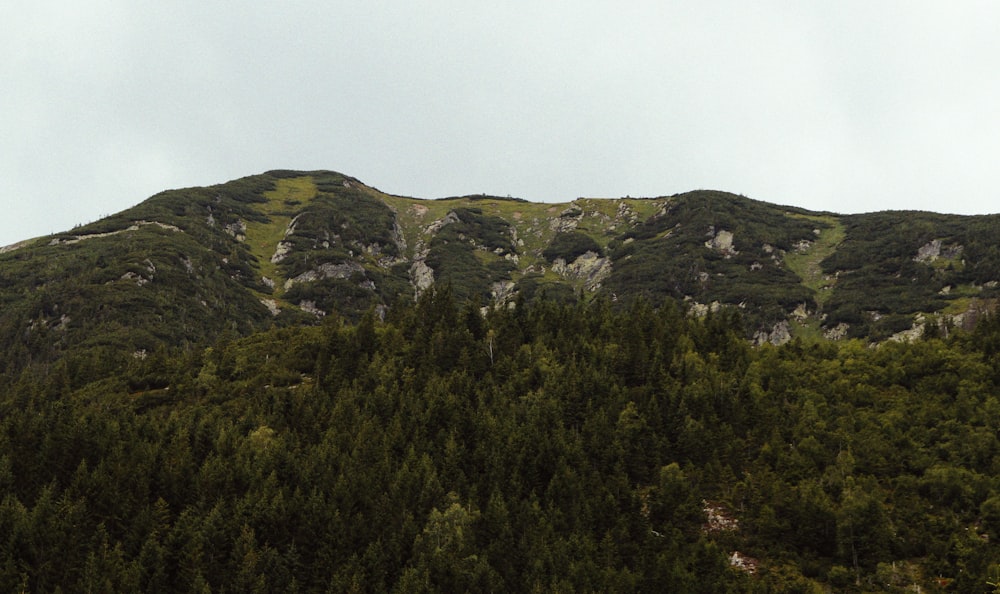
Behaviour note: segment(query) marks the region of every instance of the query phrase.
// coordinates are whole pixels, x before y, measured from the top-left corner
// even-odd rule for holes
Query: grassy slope
[[[265,193],[268,202],[255,205],[260,212],[268,217],[268,223],[251,222],[247,224],[246,237],[246,244],[257,260],[257,268],[261,275],[275,281],[275,297],[279,297],[283,291],[283,283],[284,279],[280,277],[277,265],[271,261],[279,242],[283,240],[289,225],[296,214],[317,195],[316,185],[311,175],[290,179],[281,179],[277,181],[275,190]]]
[[[458,208],[477,208],[487,215],[498,216],[509,222],[516,231],[518,242],[518,270],[513,276],[515,281],[526,274],[543,272],[546,280],[567,282],[549,269],[541,254],[557,233],[554,223],[566,209],[577,208],[584,214],[575,229],[594,238],[601,247],[606,247],[610,240],[626,230],[627,220],[619,219],[618,212],[621,204],[625,204],[640,222],[662,209],[664,199],[612,199],[581,198],[572,202],[554,203],[535,203],[488,197],[471,197],[435,200],[428,200],[388,195],[369,189],[397,212],[397,218],[407,243],[407,257],[413,257],[419,246],[426,246],[431,238],[428,228],[433,222],[442,219],[452,210]]]
[[[836,278],[822,274],[820,263],[836,250],[845,237],[846,232],[844,226],[838,217],[829,215],[813,215],[790,214],[789,216],[815,221],[827,226],[820,228],[820,233],[810,247],[803,251],[788,252],[784,257],[785,265],[802,279],[802,284],[812,291],[820,310],[831,295],[833,286],[836,282]],[[803,322],[794,324],[794,334],[805,339],[821,339],[820,318],[816,315]]]
[[[820,228],[820,234],[808,249],[800,252],[790,252],[785,255],[785,264],[802,279],[802,284],[811,290],[816,294],[815,299],[821,306],[829,297],[830,290],[835,283],[835,278],[824,276],[820,267],[821,261],[834,252],[845,236],[845,228],[836,216],[823,216],[789,215],[798,218],[812,220],[829,226],[825,228]]]
[[[541,258],[540,254],[554,233],[550,228],[549,221],[557,216],[568,204],[531,203],[495,198],[472,199],[466,198],[435,200],[428,200],[378,194],[380,198],[396,211],[398,220],[407,243],[408,256],[412,257],[419,245],[427,246],[431,238],[428,228],[432,223],[445,217],[451,211],[457,208],[477,208],[487,215],[498,216],[508,221],[517,231],[517,238],[525,243],[517,248],[521,259],[520,268],[525,268]]]

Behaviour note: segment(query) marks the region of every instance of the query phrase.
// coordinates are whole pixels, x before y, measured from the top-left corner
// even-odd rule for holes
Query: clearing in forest
[[[247,222],[246,244],[257,259],[258,269],[261,275],[275,282],[275,297],[280,296],[283,288],[283,279],[279,278],[278,265],[271,260],[280,242],[284,239],[291,221],[317,194],[317,187],[312,177],[306,176],[292,179],[281,179],[277,181],[275,189],[264,194],[268,201],[254,206],[267,217],[268,222]]]

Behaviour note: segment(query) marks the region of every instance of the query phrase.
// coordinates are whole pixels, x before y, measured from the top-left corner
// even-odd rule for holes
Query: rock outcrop
[[[960,257],[964,247],[960,245],[946,245],[939,239],[935,239],[920,247],[913,259],[918,262],[925,263],[931,263],[939,259],[953,260]]]
[[[603,257],[592,251],[588,251],[574,259],[573,263],[567,264],[563,258],[556,258],[552,265],[552,270],[564,277],[583,281],[585,289],[592,292],[600,288],[601,284],[611,273],[611,262],[609,258]]]
[[[704,243],[705,247],[721,253],[727,258],[740,252],[735,249],[734,242],[734,234],[726,230],[718,230],[717,232],[713,226],[709,231],[709,240]]]
[[[346,279],[355,273],[364,273],[366,269],[360,264],[353,261],[346,261],[339,264],[326,263],[286,281],[285,286],[286,290],[298,283],[309,282],[330,278]]]

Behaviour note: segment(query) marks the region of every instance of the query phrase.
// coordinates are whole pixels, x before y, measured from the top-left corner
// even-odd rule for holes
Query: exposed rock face
[[[415,287],[417,297],[434,284],[434,272],[421,258],[414,261],[409,271],[412,285]]]
[[[123,233],[137,231],[140,227],[154,225],[166,230],[177,232],[182,232],[182,229],[173,225],[152,221],[153,222],[141,220],[135,222],[127,228],[115,231],[76,236],[70,239],[64,239],[56,238],[51,240],[49,244],[50,246],[66,244],[73,244],[92,239],[111,237]],[[14,250],[22,244],[15,244]]]
[[[603,281],[611,274],[611,259],[600,257],[596,252],[588,251],[575,259],[571,264],[567,264],[564,259],[558,258],[553,262],[552,270],[558,274],[565,277],[583,280],[587,291],[594,291],[598,289]]]
[[[260,302],[266,307],[267,307],[271,314],[276,317],[280,314],[280,309],[276,301],[272,299],[261,299]]]
[[[789,326],[787,321],[782,321],[778,323],[769,331],[760,330],[754,336],[754,343],[758,345],[769,343],[776,345],[781,345],[790,341],[792,337],[790,331]]]
[[[701,529],[706,533],[733,532],[739,531],[739,520],[730,513],[720,504],[703,500],[703,510],[707,520]]]
[[[919,248],[914,260],[918,262],[931,262],[937,259],[940,255],[942,242],[936,239]]]
[[[151,281],[136,273],[131,271],[124,274],[119,280],[133,282],[137,285],[141,287],[150,282]]]
[[[453,211],[451,211],[443,218],[433,222],[424,229],[424,233],[433,235],[440,231],[440,229],[447,225],[460,222],[458,215]]]
[[[690,304],[689,311],[690,315],[700,318],[706,316],[709,312],[716,313],[722,308],[722,304],[718,301],[714,301],[709,304],[704,304],[690,301],[689,297],[684,300]]]
[[[393,225],[393,234],[392,238],[399,254],[406,254],[407,244],[403,230],[396,220]]]
[[[736,569],[752,575],[757,573],[759,562],[757,559],[743,554],[738,551],[733,551],[730,556],[729,559],[730,566]]]
[[[315,302],[310,300],[304,300],[299,303],[299,307],[304,311],[312,314],[318,317],[323,317],[327,315],[327,312],[317,307]]]
[[[792,312],[792,316],[798,320],[802,321],[808,318],[810,314],[805,303],[798,305],[796,309]]]
[[[576,206],[571,206],[560,213],[558,217],[550,221],[550,229],[558,233],[568,232],[576,229],[584,214],[582,210]]]
[[[245,222],[240,219],[236,222],[225,226],[224,229],[226,233],[233,237],[238,241],[243,242],[246,238],[247,226]]]
[[[515,283],[508,281],[494,282],[491,288],[491,294],[494,301],[501,305],[511,300],[515,293]]]
[[[130,282],[134,282],[136,285],[141,287],[153,281],[157,269],[150,259],[146,259],[144,262],[147,276],[131,271],[127,272],[121,276],[119,280]]]
[[[921,314],[915,314],[912,328],[896,333],[888,340],[902,342],[910,342],[920,339],[926,333],[929,326],[938,330],[945,337],[953,328],[971,331],[982,317],[994,313],[997,309],[997,303],[993,300],[984,300],[974,299],[965,311],[955,314],[928,316]]]
[[[958,258],[961,254],[963,250],[963,246],[959,245],[944,245],[941,240],[935,239],[922,246],[918,249],[917,254],[914,258],[914,261],[925,263],[930,263],[940,258],[948,260]]]
[[[282,241],[277,244],[275,252],[270,259],[271,262],[275,264],[279,263],[292,251],[292,245],[288,242]]]
[[[901,342],[912,342],[922,337],[925,331],[926,322],[923,316],[917,315],[913,325],[910,329],[899,332],[893,335],[889,339],[890,341]]]
[[[738,253],[734,246],[734,235],[731,231],[721,230],[716,231],[714,227],[709,230],[710,239],[704,243],[705,247],[712,249],[721,253],[727,258]]]
[[[20,248],[28,244],[31,240],[26,240],[6,246],[0,248],[0,254],[11,252]]]
[[[849,325],[845,323],[841,323],[836,326],[824,332],[824,337],[830,340],[840,340],[846,337],[847,333],[849,329]]]
[[[285,290],[289,289],[295,284],[303,282],[312,282],[323,279],[332,278],[336,278],[343,279],[348,278],[355,273],[364,273],[364,266],[352,261],[348,261],[340,264],[326,263],[314,269],[301,274],[285,282]]]
[[[806,240],[800,240],[793,245],[793,250],[797,253],[803,253],[809,251],[813,244],[813,242]]]
[[[634,210],[625,202],[620,202],[616,214],[616,221],[634,223],[638,221],[638,217]]]

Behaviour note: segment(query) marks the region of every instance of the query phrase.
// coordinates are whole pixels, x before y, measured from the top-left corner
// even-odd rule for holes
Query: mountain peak
[[[208,339],[227,331],[246,332],[271,325],[314,323],[330,313],[354,319],[372,308],[382,311],[436,286],[448,286],[457,299],[498,305],[543,297],[557,300],[606,299],[623,305],[641,298],[649,303],[684,302],[693,312],[729,308],[743,316],[747,335],[760,341],[849,336],[878,340],[918,333],[923,327],[967,323],[998,297],[1000,226],[997,216],[965,217],[927,213],[879,213],[843,216],[769,204],[726,192],[701,190],[654,198],[579,198],[565,203],[535,203],[507,197],[478,195],[427,200],[386,194],[350,176],[331,171],[275,170],[214,186],[164,191],[132,208],[78,229],[0,249],[1,340],[22,358],[55,357],[67,345],[80,343],[140,350]],[[32,336],[27,347],[16,337]]]

